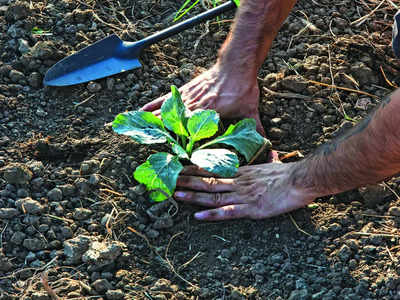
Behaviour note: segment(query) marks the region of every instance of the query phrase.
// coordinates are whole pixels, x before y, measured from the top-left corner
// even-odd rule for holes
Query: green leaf
[[[185,127],[187,120],[185,116],[185,107],[178,90],[175,86],[171,86],[171,97],[165,101],[161,107],[161,116],[165,126],[176,134],[180,136],[188,136],[188,133]]]
[[[184,159],[189,159],[189,157],[186,151],[178,144],[174,144],[176,143],[172,144],[172,149],[173,151],[179,158]]]
[[[195,142],[205,138],[208,138],[214,135],[218,130],[219,114],[212,110],[200,110],[193,113],[193,114],[188,121],[187,126],[192,141]]]
[[[207,171],[218,175],[222,177],[233,177],[236,173],[239,165],[239,161],[237,155],[229,150],[223,149],[203,149],[194,151],[191,157],[191,162],[195,164],[201,168]]]
[[[238,8],[240,5],[240,0],[233,0],[233,1],[236,5]]]
[[[151,193],[150,196],[153,201],[160,202],[169,198],[165,195],[172,196],[176,186],[176,182],[179,174],[183,168],[182,164],[179,161],[178,157],[164,152],[160,152],[149,156],[146,162],[137,167],[134,173],[134,178],[140,183],[144,184]],[[159,190],[164,192],[157,191]]]
[[[263,138],[256,130],[256,121],[253,119],[243,119],[234,125],[230,125],[224,134],[205,144],[198,148],[201,149],[207,147],[214,144],[221,143],[229,145],[233,147],[246,158],[248,162],[255,154],[265,142],[271,143],[267,139]]]
[[[112,124],[113,130],[117,133],[129,136],[136,141],[143,144],[164,143],[168,140],[171,141],[175,141],[168,133],[165,129],[163,124],[161,120],[155,116],[151,112],[139,111],[132,111],[123,113],[117,115]]]

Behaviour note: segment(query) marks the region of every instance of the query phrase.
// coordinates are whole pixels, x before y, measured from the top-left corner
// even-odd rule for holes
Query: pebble
[[[114,289],[110,282],[106,279],[98,279],[91,284],[94,289],[99,293],[104,294],[106,291]]]
[[[352,254],[352,252],[349,246],[345,245],[343,245],[338,252],[339,259],[340,258],[343,262],[347,262],[351,256]]]
[[[289,300],[308,300],[309,298],[309,294],[307,290],[306,289],[302,289],[300,290],[296,290],[292,291],[288,299]]]
[[[301,93],[306,89],[308,85],[307,81],[303,80],[302,77],[301,77],[297,75],[293,75],[285,77],[281,80],[281,84],[283,88],[294,92],[297,93]]]
[[[93,212],[89,209],[85,208],[77,208],[74,210],[73,217],[76,220],[84,220],[88,218],[92,213]]]
[[[372,208],[376,207],[378,205],[382,204],[386,202],[387,197],[391,196],[391,192],[390,191],[385,185],[381,184],[377,184],[375,185],[368,185],[364,187],[359,188],[358,190],[361,195],[362,196],[367,207]]]
[[[82,257],[82,261],[90,264],[98,269],[110,264],[114,262],[122,253],[122,248],[126,246],[122,242],[113,241],[110,243],[93,241],[90,245],[89,248]]]
[[[13,69],[13,70],[10,71],[9,76],[11,80],[15,83],[17,83],[24,82],[25,80],[25,75],[21,72]]]
[[[15,203],[18,208],[24,213],[33,214],[38,214],[43,210],[43,206],[37,201],[29,197],[28,197],[17,200]]]
[[[82,255],[86,252],[89,247],[90,241],[91,241],[91,237],[83,235],[80,235],[76,237],[75,238],[64,241],[64,254],[66,257],[65,263],[69,265],[73,265],[81,263],[82,259]]]
[[[90,189],[90,187],[87,179],[81,178],[77,178],[74,183],[74,184],[77,188],[78,189],[80,194],[83,195],[87,195],[89,193]]]
[[[285,132],[281,129],[277,127],[271,127],[269,130],[269,135],[271,139],[279,140],[280,139],[284,137],[285,136]]]
[[[31,180],[33,175],[31,171],[23,164],[17,163],[11,163],[6,166],[0,170],[3,174],[4,179],[10,184],[26,184]]]
[[[12,219],[20,214],[18,210],[14,208],[0,208],[0,219]]]
[[[42,82],[42,77],[40,73],[36,72],[32,72],[28,77],[28,82],[31,87],[35,88],[39,88],[41,86]]]
[[[21,245],[26,237],[26,234],[22,232],[18,232],[20,231],[16,232],[13,232],[15,233],[11,236],[10,241],[15,244],[17,245]]]
[[[108,300],[120,300],[124,299],[124,297],[125,293],[122,290],[118,289],[116,290],[107,290],[106,294],[105,292],[106,298]]]
[[[28,238],[23,241],[23,246],[29,250],[33,251],[37,251],[46,249],[47,245],[46,241],[42,239],[34,238]]]
[[[59,188],[54,188],[47,193],[47,198],[48,196],[49,200],[59,202],[57,201],[61,201],[63,198],[63,194],[61,189]]]
[[[62,196],[68,197],[74,195],[76,191],[76,189],[74,185],[70,184],[62,184],[64,185],[60,185],[57,187],[61,190]]]
[[[87,90],[88,88],[89,92],[94,93],[99,92],[102,88],[101,84],[100,84],[96,82],[89,82],[87,86]]]
[[[400,217],[400,207],[398,206],[394,206],[390,207],[388,212],[389,212],[390,215]]]

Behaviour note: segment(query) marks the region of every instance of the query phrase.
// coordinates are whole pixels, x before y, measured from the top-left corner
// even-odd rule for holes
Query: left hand
[[[208,210],[202,211],[195,214],[195,219],[212,221],[242,218],[260,219],[274,216],[297,209],[306,205],[313,201],[315,197],[299,187],[301,185],[301,178],[292,178],[292,171],[296,163],[269,163],[257,165],[247,166],[240,167],[235,178],[218,178],[212,177],[212,174],[200,169],[196,166],[191,166],[184,168],[182,175],[178,178],[177,187],[174,197],[177,200],[189,203],[214,208]],[[294,186],[295,183],[300,181],[299,186]],[[186,190],[179,189],[184,187]]]

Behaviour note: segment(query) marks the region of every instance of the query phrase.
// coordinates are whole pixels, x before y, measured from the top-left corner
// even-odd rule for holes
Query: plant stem
[[[185,150],[187,144],[187,140],[185,136],[181,136],[182,142],[182,146]]]
[[[186,147],[186,151],[189,155],[190,156],[192,152],[194,144],[195,141],[191,138],[189,138],[189,142],[187,146]]]

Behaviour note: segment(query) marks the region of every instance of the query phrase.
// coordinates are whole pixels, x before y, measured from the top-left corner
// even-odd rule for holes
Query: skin
[[[232,29],[225,42],[220,49],[217,61],[213,67],[185,85],[180,88],[182,99],[190,110],[200,109],[214,109],[224,118],[254,118],[257,122],[257,129],[261,134],[265,135],[260,119],[258,110],[259,98],[259,88],[257,82],[257,73],[265,59],[273,41],[296,1],[292,0],[242,0]],[[141,110],[150,111],[157,115],[160,115],[160,108],[163,102],[171,96],[168,94],[143,106]]]
[[[235,178],[228,179],[209,177],[210,175],[192,166],[185,170],[185,174],[178,179],[178,189],[174,196],[178,200],[194,204],[214,208],[194,214],[196,218],[202,220],[221,220],[247,217],[254,219],[271,217],[293,210],[311,203],[315,198],[338,193],[368,184],[372,184],[392,176],[400,171],[400,88],[390,96],[384,99],[377,110],[348,132],[329,143],[322,146],[307,158],[299,162],[283,164],[275,163],[242,167]]]

